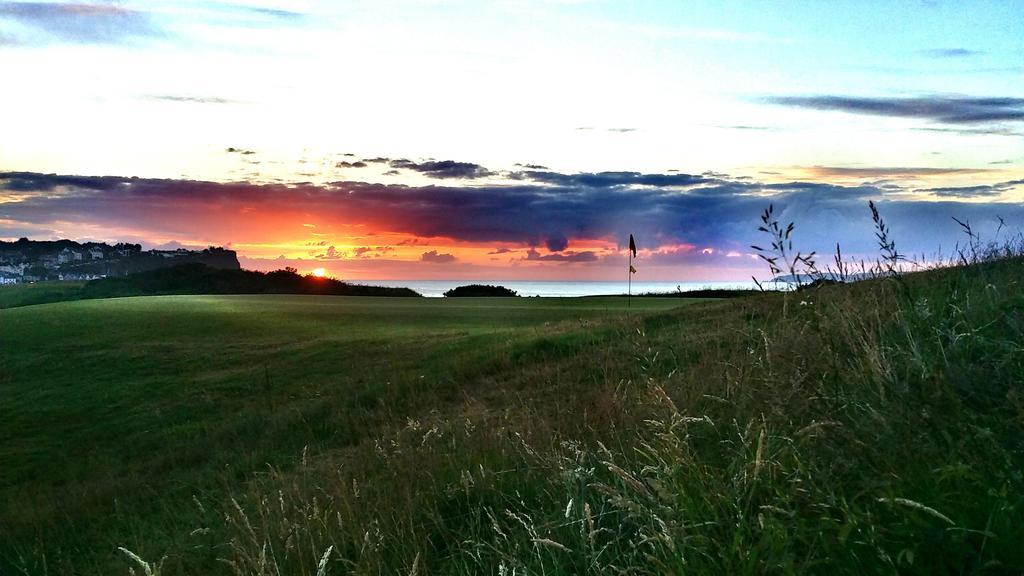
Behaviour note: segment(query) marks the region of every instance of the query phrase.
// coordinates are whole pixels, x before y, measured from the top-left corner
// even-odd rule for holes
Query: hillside
[[[222,294],[300,294],[346,296],[378,296],[419,297],[418,293],[410,289],[352,284],[334,279],[300,275],[292,268],[267,273],[240,269],[221,269],[198,263],[188,263],[120,276],[95,279],[88,282],[48,282],[0,287],[0,309],[37,304],[72,300],[153,295]]]
[[[197,264],[185,264],[121,277],[110,277],[92,281],[85,285],[82,292],[83,298],[100,298],[126,296],[184,294],[301,294],[347,296],[394,296],[407,297],[421,295],[410,289],[372,286],[353,284],[330,278],[320,278],[309,275],[299,275],[295,269],[283,269],[265,273],[251,270],[224,270]]]
[[[0,311],[3,417],[0,421],[0,498],[1,566],[54,573],[141,572],[146,561],[166,574],[320,574],[841,573],[1014,573],[1024,570],[1024,389],[1024,261],[1013,259],[852,284],[718,301],[640,298],[625,315],[622,299],[325,299],[313,296],[167,297],[80,301]]]
[[[109,244],[96,242],[81,243],[66,239],[53,241],[34,241],[22,238],[14,242],[0,241],[0,285],[7,281],[25,282],[54,281],[79,281],[108,276],[120,276],[187,264],[204,265],[213,268],[232,270],[241,269],[236,253],[232,250],[212,246],[201,250],[191,250],[180,248],[173,250],[151,250],[143,251],[141,245],[128,243]]]
[[[0,309],[69,300],[78,299],[85,282],[81,281],[43,281],[45,282],[24,283],[0,286]]]

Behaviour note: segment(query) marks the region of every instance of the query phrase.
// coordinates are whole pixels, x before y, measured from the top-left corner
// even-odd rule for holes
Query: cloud
[[[732,130],[755,131],[770,131],[774,129],[766,126],[748,125],[717,125],[716,128],[727,129]]]
[[[3,189],[18,192],[36,191],[41,192],[49,192],[65,186],[90,191],[112,190],[125,184],[126,179],[115,177],[44,174],[28,172],[8,172],[0,174],[0,180],[3,180]]]
[[[940,187],[924,189],[918,191],[923,192],[942,197],[973,198],[1001,194],[1002,191],[993,186],[983,185],[976,186],[956,187]]]
[[[249,4],[237,4],[232,2],[207,0],[201,3],[195,3],[189,10],[190,18],[203,20],[204,24],[238,28],[258,29],[279,28],[304,22],[309,17],[306,13],[289,10]]]
[[[944,124],[971,125],[1024,120],[1024,98],[1001,97],[932,96],[904,98],[880,97],[875,98],[827,95],[812,96],[780,96],[770,97],[765,100],[773,104],[817,110],[846,112],[855,114],[922,119]]]
[[[510,249],[505,247],[500,247],[494,250],[495,251],[488,252],[488,255],[497,255],[504,254],[514,251]]]
[[[598,255],[592,251],[557,253],[542,255],[537,251],[531,248],[526,252],[526,256],[519,259],[523,261],[548,261],[572,263],[576,263],[595,262],[599,260]]]
[[[184,244],[178,241],[171,241],[148,246],[150,249],[161,250],[166,250],[189,249],[191,250],[207,248],[200,244]]]
[[[825,166],[813,166],[802,169],[817,178],[838,177],[876,178],[909,177],[947,175],[958,175],[977,174],[991,172],[991,169],[959,168],[909,167],[847,167]]]
[[[254,6],[243,6],[242,9],[255,14],[283,20],[298,20],[307,17],[304,13],[288,10]]]
[[[564,250],[568,247],[569,241],[564,235],[555,235],[546,239],[546,246],[550,252],[560,252]]]
[[[0,2],[0,19],[10,19],[39,32],[49,39],[75,43],[122,43],[141,38],[163,36],[162,31],[153,23],[149,14],[112,3],[6,2]]]
[[[338,168],[363,168],[368,166],[367,162],[361,161],[357,161],[353,162],[347,161],[341,161],[334,164]]]
[[[566,174],[548,171],[527,171],[510,174],[510,177],[563,186],[578,186],[600,188],[618,187],[635,185],[658,186],[693,186],[711,181],[705,177],[679,173],[671,174],[647,174],[636,172],[609,172]]]
[[[611,127],[600,129],[607,132],[618,133],[628,133],[637,131],[637,128],[629,127]],[[601,128],[596,128],[592,126],[580,126],[573,129],[576,131],[592,131]]]
[[[427,241],[419,238],[409,238],[411,239],[406,239],[399,242],[398,243],[399,246],[408,246],[427,245],[428,243]]]
[[[1024,131],[1015,130],[1003,125],[993,125],[984,127],[959,127],[953,128],[931,127],[917,127],[912,130],[945,133],[952,133],[960,135],[976,135],[989,136],[993,135],[1002,136],[1017,137],[1024,136]]]
[[[937,49],[932,49],[922,50],[921,54],[932,58],[943,59],[953,59],[966,58],[978,56],[985,54],[983,51],[961,48],[941,48]]]
[[[378,258],[382,255],[390,252],[394,252],[395,249],[391,246],[361,246],[353,249],[352,252],[353,257],[358,258],[369,258],[371,257]]]
[[[413,186],[347,181],[323,183],[221,183],[192,180],[65,175],[9,172],[0,174],[0,220],[9,221],[11,229],[60,229],[56,223],[77,223],[107,230],[134,229],[162,238],[203,238],[213,242],[259,243],[273,222],[307,222],[310,213],[324,223],[357,223],[370,232],[382,230],[417,237],[451,239],[458,242],[535,247],[536,255],[525,258],[544,261],[585,262],[600,255],[567,250],[569,244],[589,240],[623,244],[632,232],[644,247],[689,245],[739,251],[761,240],[756,229],[758,214],[771,202],[782,221],[796,223],[795,242],[802,250],[830,251],[838,240],[846,253],[873,253],[875,247],[867,199],[876,199],[902,250],[909,252],[932,251],[940,244],[951,245],[958,232],[949,217],[968,218],[980,228],[997,225],[996,213],[1010,222],[1024,222],[1024,205],[1012,202],[978,203],[976,197],[998,198],[986,189],[919,191],[934,198],[925,202],[909,194],[894,196],[892,191],[919,192],[891,185],[848,186],[802,181],[768,183],[721,177],[698,177],[700,184],[679,188],[673,180],[664,186],[608,185],[606,178],[593,181],[578,174],[560,174],[556,180],[565,184],[516,180],[486,185],[437,185]],[[432,250],[420,256],[423,262],[436,262],[452,256]],[[1003,191],[1023,183],[1015,180],[991,185]],[[428,244],[413,239],[403,245]],[[640,177],[630,176],[623,181],[634,182]]]
[[[163,101],[181,103],[214,104],[236,104],[241,102],[220,97],[204,96],[176,95],[172,94],[156,94],[143,97],[148,100]]]
[[[361,246],[355,247],[348,251],[338,250],[335,246],[331,245],[323,251],[313,250],[309,250],[309,255],[313,258],[319,260],[331,260],[364,259],[379,258],[383,255],[395,251],[394,247],[390,246]],[[311,243],[309,245],[315,247],[323,247],[326,243],[324,240],[319,242]]]
[[[449,253],[439,253],[435,250],[422,253],[420,259],[422,262],[437,263],[449,263],[455,261],[456,257]]]
[[[932,188],[918,189],[917,192],[928,193],[938,197],[969,198],[975,198],[999,195],[1018,186],[1024,185],[1024,180],[1014,180],[988,185],[980,185],[957,187],[936,187]]]
[[[442,179],[455,178],[473,179],[490,176],[494,174],[482,166],[473,163],[452,161],[451,160],[437,161],[414,162],[406,159],[396,159],[389,162],[390,168],[412,170],[426,175],[430,177]]]
[[[235,153],[243,155],[252,155],[256,153],[251,150],[238,148],[234,147],[230,147],[225,150],[228,153]]]

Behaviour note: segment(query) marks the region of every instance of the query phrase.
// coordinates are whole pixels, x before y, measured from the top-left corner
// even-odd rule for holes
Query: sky
[[[0,239],[131,241],[150,247],[230,246],[250,269],[321,268],[343,279],[430,279],[617,280],[623,276],[629,233],[637,236],[637,280],[740,280],[767,274],[750,245],[759,243],[758,215],[771,204],[782,222],[795,222],[795,247],[830,255],[838,242],[848,257],[873,259],[877,253],[868,201],[875,200],[901,251],[930,259],[964,241],[956,216],[990,240],[1021,232],[1024,213],[1024,1],[656,1],[568,0],[154,1],[140,2],[0,2]]]

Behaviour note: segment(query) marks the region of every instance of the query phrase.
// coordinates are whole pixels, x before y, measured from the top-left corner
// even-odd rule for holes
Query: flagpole
[[[630,309],[631,305],[631,290],[632,264],[633,254],[631,249],[629,252],[629,267],[627,270],[628,279],[627,282],[628,289],[627,298],[627,309]]]

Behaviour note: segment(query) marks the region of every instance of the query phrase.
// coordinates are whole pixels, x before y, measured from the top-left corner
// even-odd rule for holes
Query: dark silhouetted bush
[[[514,291],[502,286],[472,284],[457,287],[444,293],[444,297],[516,297],[519,295]]]
[[[110,277],[91,281],[82,288],[81,298],[97,298],[143,295],[192,294],[302,294],[358,296],[421,296],[409,288],[392,288],[351,284],[333,279],[299,275],[294,269],[279,270],[266,273],[241,269],[233,270],[212,268],[202,264],[186,264],[118,277]]]

